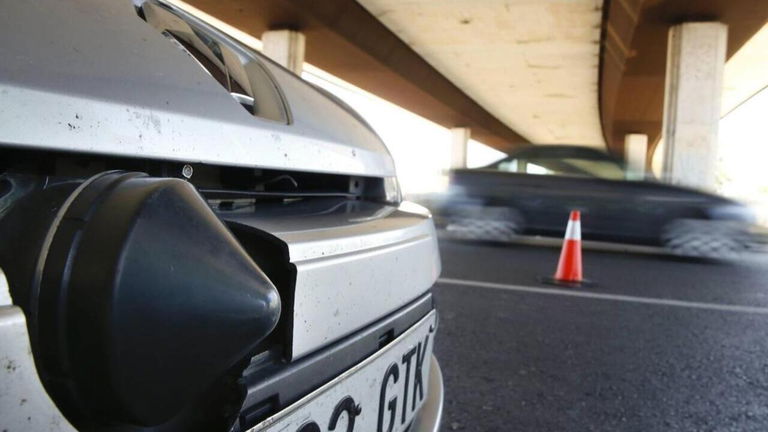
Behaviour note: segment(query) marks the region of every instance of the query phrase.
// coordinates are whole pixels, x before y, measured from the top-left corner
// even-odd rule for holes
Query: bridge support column
[[[451,128],[451,168],[467,168],[467,150],[471,132],[469,128],[463,127]]]
[[[722,82],[726,54],[727,28],[725,24],[713,22],[692,22],[673,26],[669,31],[665,96],[664,131],[665,152],[664,157],[664,179],[670,182],[705,189],[715,189],[715,169],[717,157],[718,125],[720,117]]]
[[[270,30],[262,33],[263,52],[266,56],[300,76],[303,68],[305,49],[305,37],[303,33],[292,30]]]
[[[625,145],[624,148],[628,170],[628,175],[630,179],[641,179],[645,178],[647,151],[648,135],[644,134],[627,134],[624,141]]]

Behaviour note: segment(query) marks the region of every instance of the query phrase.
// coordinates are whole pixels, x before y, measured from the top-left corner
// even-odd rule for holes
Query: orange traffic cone
[[[593,284],[589,281],[584,279],[582,269],[581,240],[580,211],[574,209],[570,214],[566,230],[558,264],[554,277],[542,277],[541,280],[546,283],[574,287],[587,286]]]

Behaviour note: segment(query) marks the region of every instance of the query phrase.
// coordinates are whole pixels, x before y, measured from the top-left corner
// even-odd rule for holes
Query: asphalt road
[[[711,431],[768,431],[768,258],[757,258],[729,264],[673,259],[663,256],[584,251],[585,275],[598,283],[596,287],[574,291],[551,290],[537,281],[538,276],[552,274],[559,252],[556,248],[441,241],[443,274],[451,283],[439,283],[435,290],[440,314],[440,331],[435,348],[444,373],[446,394],[442,431],[654,431],[658,430]],[[480,286],[474,282],[489,282],[500,285]]]

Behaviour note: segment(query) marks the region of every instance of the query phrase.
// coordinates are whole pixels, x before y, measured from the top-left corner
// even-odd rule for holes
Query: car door
[[[623,180],[624,172],[619,164],[600,166],[602,178],[594,174],[594,163],[585,159],[553,157],[542,155],[530,155],[526,157],[512,158],[498,164],[497,169],[505,174],[506,179],[496,195],[508,197],[507,202],[523,214],[527,230],[532,234],[559,235],[564,231],[568,215],[571,210],[580,210],[582,214],[582,232],[585,239],[606,240],[633,239],[639,235],[638,228],[643,226],[642,221],[631,210],[635,205],[636,198],[632,193],[631,182]],[[613,161],[597,161],[602,165]]]

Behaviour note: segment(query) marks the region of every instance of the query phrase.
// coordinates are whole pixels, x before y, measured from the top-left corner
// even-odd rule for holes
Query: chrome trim
[[[428,384],[428,396],[412,424],[408,432],[438,432],[442,420],[444,400],[444,391],[442,371],[434,354],[431,360],[430,374]]]

